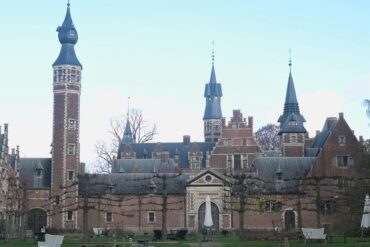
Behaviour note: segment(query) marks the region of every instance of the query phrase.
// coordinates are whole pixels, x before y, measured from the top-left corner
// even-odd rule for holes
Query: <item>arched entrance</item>
[[[216,231],[220,230],[219,229],[219,210],[216,204],[212,202],[211,203],[211,213],[213,222],[213,226],[212,228]],[[202,228],[203,230],[203,225],[205,216],[205,212],[206,204],[205,202],[199,207],[198,214],[198,232],[201,232]]]
[[[287,231],[295,229],[295,212],[292,210],[286,210],[284,214],[285,230]]]
[[[42,209],[31,209],[28,213],[28,217],[27,228],[35,233],[39,232],[41,227],[46,226],[47,226],[47,216],[46,212]]]

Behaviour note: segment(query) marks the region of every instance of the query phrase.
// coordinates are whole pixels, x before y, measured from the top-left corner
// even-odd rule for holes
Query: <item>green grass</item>
[[[240,241],[237,237],[233,237],[213,236],[209,246],[212,246],[212,242],[218,247],[240,247],[244,246],[251,247],[284,247],[284,241]],[[333,243],[328,243],[328,244],[316,242],[312,242],[305,244],[299,241],[290,241],[290,247],[322,247],[326,246],[339,247],[361,247],[370,246],[370,238],[347,238],[347,243],[343,243],[343,238],[334,238]],[[158,247],[193,247],[202,246],[201,237],[199,236],[190,235],[186,241],[178,242],[179,241],[157,242],[152,242],[149,244]],[[0,240],[0,247],[26,247],[37,246],[37,244],[35,245],[33,240],[21,241],[23,240],[13,240],[6,244],[3,240]],[[62,247],[79,247],[82,242],[79,238],[66,237],[63,243]],[[109,242],[113,243],[114,238],[102,237],[100,238],[93,238],[92,241],[95,242]],[[132,246],[132,243],[136,243],[136,239],[134,239],[133,242],[126,242],[124,247],[128,247]],[[152,237],[147,237],[150,239]]]

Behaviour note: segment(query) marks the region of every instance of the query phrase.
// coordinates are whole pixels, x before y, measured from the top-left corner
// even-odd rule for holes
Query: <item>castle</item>
[[[212,217],[215,230],[239,228],[241,224],[246,229],[271,229],[278,228],[287,230],[333,222],[335,204],[338,197],[323,194],[319,205],[312,204],[312,200],[304,197],[308,190],[302,181],[311,177],[339,177],[331,183],[341,185],[340,176],[351,176],[355,174],[354,168],[362,152],[361,144],[351,130],[341,112],[338,117],[327,118],[321,131],[314,138],[310,138],[304,126],[305,119],[300,111],[290,64],[290,68],[283,112],[278,121],[280,125],[281,150],[265,152],[261,149],[254,136],[253,117],[245,118],[240,110],[234,110],[229,122],[223,117],[221,103],[223,95],[221,84],[217,82],[213,58],[209,83],[205,84],[204,138],[204,142],[192,142],[189,136],[184,136],[182,142],[160,143],[135,143],[128,120],[111,174],[86,174],[80,162],[80,146],[79,142],[80,116],[81,76],[83,67],[77,58],[74,47],[78,40],[78,33],[73,23],[69,3],[63,24],[57,30],[61,48],[59,55],[53,65],[53,136],[51,157],[41,158],[20,158],[14,150],[12,165],[4,160],[4,154],[8,154],[7,146],[1,141],[1,167],[12,167],[19,172],[19,180],[27,189],[27,228],[36,231],[42,226],[71,229],[82,228],[87,216],[90,227],[123,228],[140,231],[164,227],[171,229],[187,228],[191,231],[201,231],[204,217],[206,195],[211,197]],[[249,204],[240,216],[240,206],[232,202],[238,195],[230,193],[230,178],[239,179],[241,175],[263,182],[260,187],[242,182]],[[321,218],[317,223],[317,213]]]

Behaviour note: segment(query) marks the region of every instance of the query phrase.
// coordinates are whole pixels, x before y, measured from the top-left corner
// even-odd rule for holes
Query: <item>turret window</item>
[[[297,134],[290,134],[290,142],[294,143],[297,142]]]
[[[68,155],[75,155],[76,153],[76,144],[69,143],[68,146]]]
[[[294,120],[293,121],[289,121],[288,125],[289,124],[291,126],[297,126],[298,124],[298,122]]]
[[[69,119],[68,122],[68,129],[71,130],[75,130],[77,127],[77,123],[76,119]]]

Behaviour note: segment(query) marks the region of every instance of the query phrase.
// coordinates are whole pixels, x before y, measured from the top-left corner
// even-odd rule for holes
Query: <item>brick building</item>
[[[221,105],[222,89],[216,78],[213,55],[210,80],[205,86],[204,142],[191,142],[190,136],[184,136],[182,142],[142,143],[135,143],[130,126],[127,121],[124,133],[111,174],[84,174],[83,167],[80,163],[79,142],[81,78],[82,67],[73,48],[79,38],[71,17],[69,3],[63,24],[57,30],[61,48],[60,54],[53,65],[53,87],[54,99],[52,156],[45,158],[28,158],[20,159],[20,179],[28,187],[28,228],[35,230],[44,225],[54,228],[82,228],[83,219],[89,218],[90,227],[122,228],[143,231],[161,227],[164,219],[168,228],[174,229],[186,227],[191,231],[201,231],[204,216],[206,195],[210,196],[214,229],[235,229],[239,227],[241,217],[232,203],[226,203],[225,198],[233,174],[241,174],[263,182],[254,189],[252,185],[242,183],[253,195],[248,194],[249,207],[243,214],[244,228],[255,229],[272,229],[277,228],[289,230],[304,226],[314,226],[318,221],[309,210],[313,203],[303,196],[310,193],[301,181],[320,176],[355,176],[353,167],[357,163],[362,151],[360,144],[340,112],[339,118],[328,118],[322,131],[310,138],[304,126],[305,119],[300,111],[291,70],[290,69],[283,113],[279,118],[282,149],[277,152],[263,152],[254,137],[253,117],[244,118],[241,110],[234,110],[229,122],[222,115]],[[324,211],[337,197],[332,196],[326,199],[323,194]],[[331,218],[325,214],[321,220],[325,223],[331,223]],[[233,194],[232,198],[238,198],[239,194]],[[331,182],[340,184],[339,179]],[[83,206],[89,210],[82,211]]]

